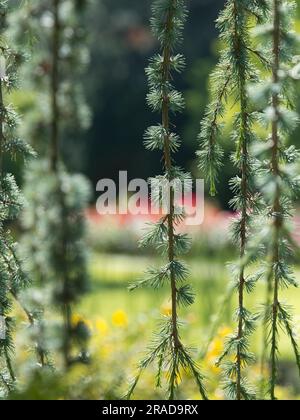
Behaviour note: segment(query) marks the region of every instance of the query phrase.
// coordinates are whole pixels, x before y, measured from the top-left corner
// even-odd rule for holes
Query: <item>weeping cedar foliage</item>
[[[52,0],[25,3],[19,14],[13,15],[16,23],[15,38],[22,42],[23,33],[27,34],[28,45],[32,45],[34,61],[26,68],[25,74],[29,80],[28,87],[32,93],[27,108],[28,123],[25,129],[29,134],[43,159],[30,165],[26,172],[24,191],[28,204],[24,212],[23,223],[25,233],[23,243],[24,252],[30,256],[27,265],[34,279],[34,286],[26,297],[35,319],[35,324],[30,333],[35,343],[39,366],[51,366],[53,362],[63,363],[66,368],[77,362],[88,362],[88,350],[87,346],[90,333],[87,327],[82,321],[72,319],[72,308],[88,289],[87,256],[87,245],[85,241],[85,222],[84,211],[88,205],[91,193],[89,182],[82,175],[70,175],[64,165],[61,157],[62,139],[76,131],[80,133],[87,125],[87,107],[83,99],[83,91],[78,83],[88,57],[84,45],[85,37],[83,14],[88,1]],[[59,323],[52,321],[48,311],[54,305],[60,312],[64,321]]]
[[[250,351],[250,337],[255,327],[255,317],[245,306],[245,294],[252,292],[257,281],[262,277],[263,273],[259,271],[252,275],[252,260],[248,258],[248,242],[251,235],[251,223],[259,213],[260,205],[260,197],[254,185],[255,161],[250,152],[250,147],[257,139],[254,127],[257,116],[249,97],[248,90],[248,82],[259,81],[259,72],[256,65],[257,59],[265,65],[265,60],[259,50],[255,47],[250,35],[251,28],[258,22],[263,22],[266,18],[268,10],[267,2],[261,1],[228,0],[217,21],[217,26],[220,31],[220,39],[225,45],[218,65],[211,78],[211,92],[212,100],[207,109],[206,115],[203,121],[200,135],[199,166],[206,173],[212,195],[216,194],[216,183],[222,163],[223,152],[219,144],[219,138],[222,134],[224,113],[234,105],[238,108],[232,127],[232,140],[236,147],[231,160],[238,171],[238,175],[229,182],[234,195],[230,203],[237,215],[232,225],[232,236],[239,250],[239,261],[230,265],[230,269],[233,280],[233,288],[237,290],[238,296],[238,307],[236,313],[237,331],[227,339],[224,351],[217,363],[223,368],[225,394],[229,399],[246,400],[255,399],[255,392],[253,388],[248,382],[243,370],[256,359]]]
[[[18,254],[18,247],[9,228],[9,224],[17,219],[23,204],[23,198],[17,186],[13,175],[6,172],[7,162],[19,156],[26,158],[35,155],[31,147],[18,137],[18,131],[19,117],[11,105],[7,105],[7,96],[18,87],[18,69],[20,65],[24,61],[24,57],[14,46],[7,35],[7,18],[11,10],[8,1],[0,1],[0,245],[1,249],[0,256],[0,344],[0,392],[1,396],[12,389],[16,380],[12,360],[14,348],[13,337],[13,319],[11,318],[12,300],[19,300],[19,292],[29,285],[29,280],[22,268],[22,262]]]
[[[178,319],[178,307],[191,305],[194,301],[194,295],[190,285],[185,283],[189,273],[188,269],[184,263],[178,259],[179,255],[189,250],[190,239],[186,235],[176,233],[176,226],[182,221],[183,215],[179,216],[176,212],[174,198],[176,191],[176,182],[169,188],[170,198],[170,207],[166,216],[162,217],[160,221],[150,226],[145,236],[141,241],[141,246],[152,246],[168,257],[168,262],[161,268],[150,268],[142,280],[132,285],[131,289],[146,286],[158,289],[167,284],[171,290],[171,298],[172,308],[171,315],[162,320],[160,328],[155,334],[155,338],[145,358],[140,362],[137,375],[128,391],[127,398],[130,399],[133,394],[143,370],[153,363],[157,363],[156,384],[159,388],[162,384],[162,377],[167,371],[168,391],[168,397],[171,401],[175,398],[182,370],[189,372],[194,377],[202,398],[207,399],[202,377],[198,365],[192,357],[191,350],[183,346],[180,337],[180,323]],[[164,175],[153,178],[152,182],[171,181],[178,180],[183,181],[189,179],[189,175],[174,165],[173,153],[178,150],[180,143],[178,135],[171,131],[171,116],[176,113],[182,111],[185,103],[181,93],[175,90],[172,84],[172,73],[180,73],[185,65],[184,57],[180,54],[174,55],[174,50],[182,36],[182,32],[187,12],[184,0],[155,0],[152,7],[153,16],[151,22],[154,35],[158,38],[161,46],[161,52],[152,59],[146,71],[148,78],[150,90],[147,99],[149,107],[155,112],[161,112],[162,123],[148,128],[145,134],[145,145],[148,150],[161,150],[164,157]],[[160,191],[156,191],[159,195],[151,198],[156,203],[160,203]]]
[[[299,42],[294,31],[294,11],[296,5],[294,1],[271,0],[270,5],[271,10],[269,24],[258,27],[256,32],[265,46],[263,53],[271,66],[270,76],[263,82],[252,87],[251,92],[253,98],[263,111],[260,116],[261,122],[266,130],[270,133],[264,143],[259,143],[254,146],[254,153],[259,160],[259,164],[256,172],[256,182],[262,196],[264,205],[261,215],[262,220],[256,224],[261,227],[254,238],[252,248],[253,254],[261,252],[264,263],[262,269],[267,280],[268,290],[268,297],[262,314],[267,330],[265,347],[270,350],[270,374],[266,382],[266,395],[275,401],[278,367],[280,330],[284,331],[290,339],[300,375],[300,360],[298,344],[294,331],[291,307],[280,299],[280,289],[298,286],[293,271],[293,258],[295,247],[292,232],[292,218],[294,214],[295,199],[299,196],[300,182],[299,176],[300,158],[299,151],[293,146],[288,145],[289,136],[298,123],[298,116],[295,112],[294,97],[294,79],[299,79],[299,64],[295,63],[295,52],[299,47]]]
[[[240,111],[235,117],[233,139],[237,145],[233,160],[241,173],[230,182],[235,196],[231,203],[238,216],[233,225],[233,236],[240,248],[240,261],[230,266],[236,279],[234,283],[239,295],[239,306],[236,314],[238,325],[237,332],[227,339],[224,352],[218,361],[218,365],[222,365],[225,375],[224,388],[229,399],[256,399],[256,393],[241,372],[255,359],[249,350],[249,338],[255,327],[259,314],[253,315],[244,307],[244,292],[252,292],[258,279],[267,278],[268,298],[262,314],[267,328],[264,347],[270,346],[270,377],[265,381],[270,399],[276,399],[275,392],[279,353],[279,331],[281,327],[290,338],[298,367],[300,367],[299,351],[296,337],[293,329],[291,309],[279,300],[280,287],[297,286],[291,265],[294,245],[289,222],[293,214],[293,207],[299,191],[299,153],[294,146],[287,147],[288,137],[299,119],[294,111],[292,78],[298,78],[299,64],[293,69],[296,37],[293,32],[293,14],[294,2],[274,0],[266,2],[229,0],[218,20],[222,40],[226,46],[218,66],[212,77],[212,101],[207,110],[200,135],[200,149],[198,153],[200,168],[206,171],[212,195],[216,194],[216,183],[222,163],[223,153],[217,141],[222,132],[222,119],[230,99],[239,104]],[[271,126],[271,133],[263,142],[255,136],[254,125],[261,121],[266,132]],[[265,73],[271,74],[271,78],[261,82],[257,68],[258,62]],[[256,20],[258,24],[255,29],[258,39],[254,40],[250,35],[249,28]],[[254,264],[254,274],[246,274],[246,270]],[[257,260],[262,262],[261,267],[257,268]],[[226,360],[234,354],[234,360]],[[262,399],[266,396],[263,390]]]

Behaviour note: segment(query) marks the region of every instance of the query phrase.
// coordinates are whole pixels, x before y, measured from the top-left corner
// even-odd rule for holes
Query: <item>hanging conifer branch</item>
[[[274,115],[272,123],[272,156],[271,165],[272,173],[274,177],[276,185],[275,190],[273,208],[273,230],[273,247],[272,264],[275,269],[274,282],[274,291],[272,317],[271,357],[271,399],[275,399],[275,387],[277,376],[277,355],[278,347],[277,343],[278,333],[278,326],[277,326],[279,311],[279,278],[276,267],[279,267],[280,261],[280,234],[282,227],[283,220],[282,217],[282,210],[280,202],[281,192],[278,181],[280,176],[279,161],[279,102],[279,94],[275,92],[272,96],[272,104]],[[279,0],[274,0],[273,5],[273,64],[272,79],[274,86],[278,84],[279,79],[280,61],[280,9],[279,11],[280,4]]]
[[[300,360],[298,344],[293,329],[293,322],[290,307],[280,302],[280,289],[298,285],[293,274],[291,257],[293,253],[294,244],[289,227],[289,223],[294,211],[294,203],[299,191],[299,180],[296,165],[299,161],[299,153],[294,146],[286,147],[286,141],[290,133],[297,124],[298,120],[292,98],[293,94],[293,86],[291,82],[293,75],[293,56],[296,40],[292,30],[294,21],[293,19],[295,3],[291,1],[272,0],[271,30],[260,31],[267,40],[271,39],[272,50],[270,52],[272,64],[272,71],[271,80],[266,82],[264,89],[258,88],[262,100],[267,102],[263,120],[271,130],[267,143],[260,154],[261,167],[257,181],[265,200],[265,219],[266,227],[263,233],[264,237],[262,241],[265,245],[266,257],[268,261],[267,270],[268,296],[264,317],[268,331],[268,335],[270,350],[270,382],[269,395],[272,400],[276,400],[276,390],[279,350],[279,331],[281,327],[290,338],[300,375]]]
[[[55,174],[57,178],[57,198],[59,209],[59,216],[61,224],[59,241],[55,245],[56,249],[53,250],[56,260],[57,268],[63,281],[62,291],[60,292],[61,296],[62,311],[64,322],[64,326],[63,343],[62,347],[64,358],[64,362],[66,369],[70,364],[72,359],[71,354],[71,336],[72,328],[71,321],[72,313],[68,295],[69,286],[69,274],[66,266],[67,254],[66,219],[68,217],[65,204],[65,199],[61,184],[59,163],[60,159],[59,129],[60,123],[59,97],[60,83],[60,76],[59,72],[60,62],[61,38],[61,29],[60,16],[61,0],[53,0],[52,7],[53,18],[52,37],[52,60],[50,97],[51,99],[51,128],[50,151],[50,163],[51,169]]]
[[[238,188],[241,196],[236,198],[241,203],[235,206],[240,213],[237,229],[239,235],[240,251],[240,258],[242,262],[246,253],[248,223],[253,204],[254,198],[251,182],[251,159],[249,155],[249,146],[251,127],[249,104],[246,89],[246,82],[251,74],[247,67],[249,60],[247,49],[245,44],[249,38],[246,33],[247,27],[247,16],[236,0],[234,3],[234,43],[235,57],[238,68],[238,83],[240,106],[239,127],[238,136],[237,153],[238,163],[240,167],[240,178],[233,188]],[[245,360],[249,355],[249,348],[246,343],[247,336],[251,331],[252,325],[246,327],[246,321],[252,324],[252,320],[244,307],[245,277],[245,267],[242,265],[240,269],[238,291],[239,297],[238,320],[237,346],[236,357],[236,396],[237,400],[241,400],[244,395],[242,380],[242,368],[247,361]],[[248,352],[245,358],[245,348]]]
[[[51,261],[55,275],[62,282],[57,284],[54,290],[54,298],[62,310],[63,322],[63,328],[62,349],[65,367],[67,368],[78,362],[87,363],[88,355],[85,348],[89,333],[85,325],[77,326],[76,332],[72,323],[72,306],[86,289],[85,257],[79,247],[84,246],[81,242],[82,229],[84,229],[84,223],[82,211],[88,200],[89,194],[89,187],[79,178],[67,179],[67,175],[63,170],[60,156],[61,116],[59,97],[63,78],[62,71],[64,64],[63,59],[59,56],[63,43],[62,32],[64,24],[60,17],[61,9],[66,0],[53,0],[52,7],[53,16],[52,39],[51,95],[51,117],[50,166],[56,178],[56,191],[53,191],[53,198],[56,202],[58,214],[59,231],[55,242],[50,250]],[[79,343],[80,353],[74,357],[73,350],[74,341]],[[77,264],[78,277],[73,275],[74,269],[73,264]],[[76,228],[71,227],[76,219],[78,224]],[[76,1],[72,8],[76,11],[77,6]],[[64,192],[66,187],[69,189],[68,193]],[[78,186],[76,188],[73,182],[77,182]],[[71,242],[73,248],[71,252],[70,246]]]
[[[238,176],[231,180],[230,185],[235,196],[230,204],[238,215],[233,225],[233,238],[239,249],[239,262],[232,265],[232,274],[234,278],[234,286],[238,292],[237,327],[236,333],[227,339],[224,351],[217,363],[223,367],[225,380],[224,388],[229,399],[255,399],[254,391],[247,383],[243,370],[254,358],[249,349],[249,338],[254,328],[254,316],[245,308],[244,301],[245,293],[252,291],[259,276],[250,276],[246,271],[251,261],[247,261],[247,246],[250,233],[251,217],[257,206],[258,197],[254,189],[253,176],[253,159],[250,154],[250,145],[256,140],[253,127],[254,121],[254,116],[246,85],[258,79],[258,73],[255,67],[251,56],[254,51],[250,35],[250,26],[251,18],[261,21],[264,17],[267,9],[266,2],[235,0],[228,0],[225,7],[217,21],[217,26],[221,33],[220,38],[226,47],[222,54],[217,68],[212,77],[212,103],[209,107],[203,122],[200,137],[201,150],[198,152],[200,168],[205,171],[210,185],[211,194],[215,195],[215,185],[222,158],[222,152],[218,143],[218,137],[222,132],[222,117],[228,106],[232,105],[230,101],[237,105],[239,109],[234,120],[232,137],[236,145],[236,151],[233,156],[233,161],[238,170]],[[227,357],[234,355],[234,361],[228,361]]]
[[[13,367],[12,358],[14,349],[13,336],[13,321],[10,315],[12,304],[12,298],[18,298],[19,292],[27,286],[29,282],[28,278],[21,267],[21,261],[17,255],[17,246],[10,232],[6,227],[6,223],[16,220],[23,205],[23,199],[17,186],[13,175],[5,173],[4,159],[13,159],[17,155],[26,158],[34,155],[32,149],[17,136],[18,115],[12,107],[6,104],[5,95],[17,88],[19,66],[24,61],[24,57],[10,45],[9,40],[6,35],[7,29],[7,18],[11,10],[7,1],[0,1],[0,246],[1,250],[0,265],[0,317],[5,330],[1,331],[0,344],[0,364],[1,374],[0,378],[6,392],[11,389],[16,379]]]
[[[165,166],[168,180],[173,181],[170,144],[170,129],[169,116],[170,112],[169,97],[170,89],[169,89],[171,66],[171,47],[170,42],[166,42],[163,46],[162,78],[162,125],[164,132],[164,154]],[[172,313],[172,333],[174,341],[174,347],[176,354],[181,344],[179,340],[177,320],[177,291],[175,274],[173,267],[170,270]],[[168,225],[168,256],[170,265],[173,265],[175,259],[174,238],[174,189],[171,187],[170,196],[170,212],[168,215],[167,227]],[[175,18],[174,12],[175,12],[174,6],[167,9],[166,24],[165,30],[167,36],[172,30],[173,22]]]
[[[66,141],[72,141],[87,125],[89,112],[83,98],[83,88],[81,81],[88,55],[84,44],[86,40],[86,29],[84,25],[84,13],[89,0],[41,0],[37,2],[25,2],[23,11],[14,18],[19,23],[15,27],[14,35],[19,43],[24,43],[24,33],[35,39],[33,61],[27,69],[27,86],[33,92],[34,102],[32,109],[28,108],[28,121],[31,111],[34,123],[27,126],[27,130],[44,159],[32,164],[25,175],[25,185],[24,189],[28,204],[24,213],[23,223],[26,233],[23,240],[24,253],[32,255],[27,265],[33,276],[33,289],[36,293],[28,293],[26,306],[31,309],[36,321],[31,336],[35,343],[39,366],[51,367],[54,363],[62,364],[67,368],[78,362],[88,363],[89,358],[87,348],[90,332],[86,324],[80,321],[76,322],[72,316],[73,308],[88,288],[86,231],[84,210],[88,205],[91,190],[89,182],[82,176],[69,174],[63,164],[63,151]],[[45,322],[48,310],[54,306],[59,312],[63,319],[58,326],[53,322]],[[52,337],[59,331],[59,336],[53,348]],[[36,107],[40,107],[41,111],[37,116]],[[45,25],[45,16],[49,17]],[[46,103],[50,106],[39,106]],[[40,72],[32,71],[37,68]]]
[[[292,259],[295,247],[290,228],[291,219],[294,213],[294,204],[299,192],[299,178],[297,170],[299,163],[299,151],[293,146],[286,146],[287,140],[292,130],[297,126],[298,116],[294,111],[292,78],[298,79],[293,57],[297,41],[293,31],[295,2],[291,1],[271,0],[270,24],[259,28],[258,33],[263,39],[265,45],[271,45],[270,49],[266,47],[265,54],[272,61],[271,78],[253,88],[253,95],[264,110],[261,120],[270,133],[264,145],[257,144],[254,149],[260,161],[260,166],[257,172],[257,185],[264,199],[264,209],[259,224],[265,227],[256,233],[255,241],[258,245],[254,252],[263,251],[263,269],[266,274],[267,286],[267,299],[263,315],[267,332],[267,344],[270,350],[270,373],[268,393],[272,401],[276,399],[276,390],[279,350],[279,329],[285,331],[291,342],[300,375],[300,362],[298,345],[293,328],[293,320],[290,307],[280,301],[280,289],[297,286],[292,267]]]
[[[228,86],[232,80],[232,75],[230,72],[230,66],[226,64],[224,68],[222,62],[221,62],[211,77],[211,96],[214,98],[207,108],[205,117],[202,123],[202,128],[199,136],[200,144],[200,149],[197,153],[199,160],[199,168],[205,173],[209,183],[210,189],[210,193],[213,197],[216,193],[216,184],[219,171],[222,165],[223,151],[218,143],[217,139],[220,133],[221,127],[219,121],[219,119],[223,117],[224,111],[224,101],[226,101],[227,97]]]
[[[210,83],[210,93],[212,98],[211,102],[207,107],[206,113],[201,125],[201,130],[199,136],[200,147],[197,153],[199,160],[199,167],[205,175],[210,187],[210,193],[213,197],[217,192],[216,185],[219,171],[222,165],[223,151],[218,141],[223,127],[222,121],[225,109],[224,105],[227,101],[230,93],[232,84],[234,84],[232,69],[232,63],[230,62],[229,49],[222,53],[221,58],[214,72],[212,73]],[[247,16],[251,16],[259,22],[263,17],[267,9],[267,2],[264,0],[261,1],[255,0],[248,2],[241,0],[236,3],[237,8],[242,8]],[[267,64],[268,62],[261,52],[244,43],[244,49],[258,57],[263,62]],[[228,0],[224,11],[229,10],[233,3]],[[223,33],[220,38],[223,40]],[[230,41],[234,41],[232,36]],[[224,33],[224,39],[227,34]]]
[[[154,33],[160,41],[162,53],[154,57],[151,61],[150,66],[146,71],[149,80],[150,90],[148,97],[149,106],[155,111],[161,112],[162,118],[162,124],[148,129],[145,135],[145,145],[148,150],[163,150],[165,172],[164,176],[155,178],[159,181],[164,180],[170,183],[169,194],[169,211],[167,215],[151,227],[141,242],[142,246],[153,246],[160,250],[164,250],[168,258],[167,265],[159,269],[149,269],[146,278],[131,286],[131,290],[146,285],[154,288],[158,288],[169,282],[171,290],[171,303],[172,309],[170,317],[162,321],[161,330],[156,334],[155,339],[146,358],[140,362],[139,371],[127,395],[128,400],[132,396],[140,378],[142,371],[156,361],[158,365],[157,380],[157,386],[161,387],[161,378],[163,371],[168,371],[168,396],[170,400],[175,399],[181,369],[189,371],[194,378],[203,399],[207,399],[202,377],[197,364],[192,358],[190,350],[184,347],[181,341],[179,332],[178,305],[189,305],[193,303],[194,297],[190,285],[179,285],[184,282],[189,273],[184,263],[178,260],[178,255],[189,248],[189,239],[184,235],[176,233],[176,226],[182,218],[175,210],[176,179],[186,180],[190,177],[174,165],[172,155],[179,147],[179,137],[171,131],[170,114],[181,111],[184,106],[183,96],[172,87],[172,72],[180,73],[184,67],[184,58],[180,55],[172,55],[182,35],[183,26],[186,16],[185,0],[155,0],[153,6],[153,17],[151,21]],[[160,197],[151,197],[156,202],[160,202]]]

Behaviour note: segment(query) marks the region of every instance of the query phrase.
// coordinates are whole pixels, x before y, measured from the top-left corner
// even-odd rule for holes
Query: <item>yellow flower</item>
[[[105,335],[108,333],[108,326],[106,321],[102,318],[98,318],[95,324],[97,332],[104,336]]]
[[[163,304],[161,308],[161,311],[162,315],[169,317],[172,315],[172,308],[170,303],[169,302],[164,304]]]
[[[221,337],[225,338],[231,334],[233,330],[228,327],[224,326],[225,327],[220,328],[218,332],[218,335]]]
[[[208,359],[213,360],[211,359],[216,359],[220,356],[224,348],[223,341],[219,338],[218,337],[214,339],[210,346],[208,354]]]
[[[115,326],[120,327],[127,327],[128,323],[128,318],[126,313],[122,310],[117,310],[112,316],[112,321]]]
[[[223,327],[218,330],[218,331],[217,335],[213,341],[211,342],[206,358],[207,362],[212,372],[216,374],[220,372],[220,369],[216,364],[217,359],[219,358],[224,350],[224,342],[227,337],[232,333],[231,329],[227,327]]]
[[[83,317],[80,315],[76,313],[73,313],[71,319],[72,326],[76,327],[79,323],[83,321]]]

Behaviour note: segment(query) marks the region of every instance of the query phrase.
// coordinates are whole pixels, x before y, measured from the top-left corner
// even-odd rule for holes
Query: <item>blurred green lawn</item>
[[[60,399],[119,399],[125,394],[129,382],[136,373],[136,367],[151,340],[155,327],[163,315],[169,315],[169,291],[167,287],[160,290],[142,289],[132,292],[128,292],[128,285],[141,277],[148,266],[159,266],[161,261],[157,258],[149,256],[136,256],[120,254],[93,253],[90,262],[91,289],[74,311],[72,322],[84,321],[91,331],[90,351],[92,356],[90,365],[74,367],[67,377],[58,375],[51,386],[51,391],[49,395],[49,383],[35,382],[35,376],[24,396],[35,395],[37,399],[49,398]],[[192,275],[191,279],[196,293],[196,300],[193,306],[181,309],[180,317],[186,325],[182,330],[183,340],[186,345],[196,349],[195,357],[201,366],[201,370],[205,376],[210,399],[224,399],[220,369],[216,368],[215,361],[221,354],[226,336],[236,327],[232,317],[237,305],[237,295],[227,300],[225,310],[211,341],[211,346],[207,347],[214,323],[214,316],[220,309],[222,301],[226,298],[230,277],[223,260],[204,258],[193,258],[188,260]],[[288,339],[283,333],[280,343],[279,371],[277,393],[280,399],[300,399],[300,387],[298,374]],[[164,388],[158,390],[155,386],[155,376],[152,369],[148,369],[143,373],[135,394],[134,399],[165,399]],[[250,367],[247,374],[251,381],[259,390],[261,375],[260,355],[263,341],[262,327],[258,329],[253,338],[252,349],[257,357],[257,363]],[[183,373],[182,384],[178,390],[178,399],[199,399],[199,394],[191,377]],[[18,352],[18,364],[21,370],[21,383],[28,385],[28,371],[25,362],[31,358],[27,346],[22,345]],[[266,288],[263,281],[252,295],[247,297],[247,307],[254,312],[264,301]],[[282,300],[287,299],[295,308],[296,324],[300,326],[300,290],[281,291]],[[24,343],[28,342],[23,339],[23,327],[19,339]],[[300,279],[300,267],[296,273]],[[208,350],[204,358],[203,349]]]
[[[148,327],[152,327],[168,305],[168,298],[169,294],[167,289],[155,291],[148,289],[144,289],[128,292],[128,285],[142,276],[147,266],[159,266],[159,260],[149,257],[141,257],[125,255],[94,254],[91,259],[90,270],[92,282],[92,293],[84,298],[78,310],[85,317],[93,321],[98,317],[102,317],[109,322],[114,313],[119,310],[124,311],[128,318],[129,326],[135,323],[138,318],[147,317]],[[222,300],[226,297],[226,291],[230,282],[230,276],[228,271],[224,266],[224,261],[193,259],[188,261],[192,274],[190,279],[196,293],[196,303],[188,309],[182,309],[180,315],[189,327],[186,339],[194,346],[201,349],[205,345],[213,324],[214,315],[219,311]],[[293,307],[297,326],[300,327],[300,289],[281,290],[281,301],[287,300]],[[246,297],[246,306],[255,313],[265,301],[266,285],[261,281],[254,293]],[[234,327],[232,316],[237,305],[237,298],[234,296],[228,300],[220,325]],[[281,340],[280,347],[281,357],[285,360],[292,360],[293,354],[287,337],[283,334]],[[253,347],[254,352],[260,352],[262,341],[260,328],[254,336]],[[145,328],[145,347],[151,336],[151,328]],[[300,267],[296,272],[298,280],[300,277]]]

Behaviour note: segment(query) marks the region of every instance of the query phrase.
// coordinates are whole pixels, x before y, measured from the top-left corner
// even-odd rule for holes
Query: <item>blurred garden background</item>
[[[138,247],[138,241],[149,218],[144,216],[100,216],[96,211],[96,183],[103,178],[111,178],[118,181],[119,171],[128,170],[128,178],[147,178],[161,172],[160,155],[144,150],[142,139],[144,131],[153,121],[145,102],[147,87],[144,69],[157,47],[149,26],[151,0],[92,0],[88,10],[82,17],[85,27],[89,28],[85,46],[90,57],[84,74],[80,78],[86,96],[85,129],[77,133],[75,118],[73,130],[65,130],[61,143],[65,164],[70,172],[83,172],[92,183],[93,195],[85,214],[88,231],[88,268],[90,279],[90,290],[73,310],[72,321],[75,326],[84,322],[91,334],[90,348],[91,362],[88,366],[76,366],[62,379],[59,374],[51,378],[52,384],[38,373],[30,380],[30,370],[25,362],[30,357],[26,339],[26,319],[16,305],[16,317],[22,321],[17,328],[17,358],[20,374],[21,391],[13,397],[61,399],[120,399],[125,392],[128,382],[135,372],[135,367],[152,335],[153,327],[161,316],[170,314],[169,291],[138,290],[133,293],[128,291],[129,284],[141,277],[147,266],[157,264],[155,253]],[[235,172],[229,157],[234,147],[228,134],[222,140],[226,153],[224,170],[217,198],[211,199],[207,194],[205,204],[205,220],[202,226],[190,228],[193,244],[191,252],[186,257],[191,268],[191,280],[196,292],[196,303],[191,308],[182,311],[181,316],[186,325],[186,341],[198,349],[197,359],[203,367],[209,394],[214,399],[223,399],[223,393],[219,379],[220,372],[214,363],[222,351],[225,338],[234,327],[232,316],[237,297],[229,292],[230,275],[225,264],[236,257],[228,232],[228,227],[233,216],[228,205],[231,195],[228,182]],[[204,177],[198,170],[195,155],[199,125],[209,98],[209,74],[216,64],[221,46],[217,41],[215,20],[224,4],[224,0],[189,0],[189,19],[182,48],[186,56],[187,65],[183,76],[177,81],[178,89],[183,92],[186,102],[186,110],[177,120],[177,128],[183,139],[183,146],[178,156],[178,163],[198,178]],[[279,397],[290,399],[300,397],[300,385],[288,341],[283,334],[281,344],[280,378]],[[30,115],[29,125],[38,120],[41,109],[36,106],[39,90],[25,84],[13,97],[14,104],[23,116]],[[150,370],[144,374],[136,392],[136,399],[164,399],[164,392],[154,388],[155,379]],[[266,286],[262,280],[247,305],[254,311],[265,300]],[[297,325],[300,334],[300,290],[291,290],[286,296],[294,307]],[[198,399],[198,393],[189,377],[183,377],[186,384],[180,391],[179,397]],[[260,328],[254,335],[253,348],[258,355],[262,352],[263,336]],[[249,371],[253,381],[259,383],[262,371],[259,362]],[[17,161],[12,169],[23,183],[23,166]],[[300,245],[300,212],[295,222],[295,238]],[[300,127],[289,140],[300,148]],[[296,261],[297,278],[300,279],[300,266]],[[299,5],[299,18],[297,25],[300,35],[300,0]],[[229,123],[234,113],[225,116]],[[29,74],[25,64],[24,74]],[[300,89],[299,85],[299,109],[300,113]],[[37,59],[34,65],[41,66]]]

